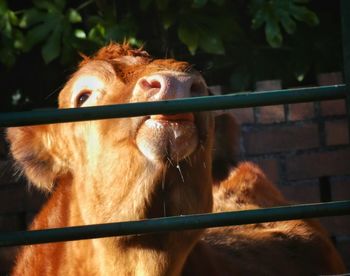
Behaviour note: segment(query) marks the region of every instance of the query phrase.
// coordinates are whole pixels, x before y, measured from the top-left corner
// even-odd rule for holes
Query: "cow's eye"
[[[79,107],[83,105],[87,100],[90,96],[92,92],[89,90],[84,90],[80,92],[76,99],[76,107]]]

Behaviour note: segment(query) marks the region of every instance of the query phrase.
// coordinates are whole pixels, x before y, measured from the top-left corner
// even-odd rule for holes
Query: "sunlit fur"
[[[151,134],[139,133],[139,129],[146,118],[142,117],[12,128],[7,131],[12,155],[29,180],[37,187],[51,194],[50,198],[31,225],[31,229],[37,229],[144,219],[156,217],[212,212],[257,208],[288,204],[282,196],[257,167],[249,163],[243,163],[233,170],[232,165],[224,164],[227,176],[213,187],[212,176],[212,150],[214,135],[213,119],[209,111],[194,114],[197,134],[190,139],[198,139],[196,148],[177,161],[174,157],[159,154],[153,159],[144,155],[137,146],[136,137],[142,135],[139,139],[152,139]],[[130,236],[26,246],[20,251],[12,275],[239,275],[312,275],[344,271],[343,264],[324,231],[315,221],[298,221],[272,223],[207,230],[181,231],[161,234]],[[103,48],[94,57],[86,57],[59,95],[59,108],[77,108],[77,97],[88,90],[91,95],[82,106],[87,106],[146,101],[150,99],[150,95],[134,92],[140,78],[164,72],[183,72],[203,83],[201,77],[188,63],[171,60],[153,60],[145,51],[132,49],[126,45],[112,44]],[[161,135],[153,138],[160,143],[166,135]],[[224,149],[229,144],[222,143]]]

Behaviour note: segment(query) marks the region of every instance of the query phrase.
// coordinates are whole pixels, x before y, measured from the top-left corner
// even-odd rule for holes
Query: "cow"
[[[7,134],[12,155],[17,165],[33,185],[51,195],[49,199],[30,226],[31,230],[82,225],[140,220],[152,218],[269,207],[289,204],[258,167],[248,162],[236,165],[222,164],[228,168],[214,181],[212,169],[212,161],[214,138],[214,118],[210,112],[187,112],[176,114],[158,114],[145,116],[9,128]],[[287,222],[278,222],[197,230],[172,231],[164,233],[106,238],[25,246],[18,255],[12,275],[229,275],[309,275],[344,272],[344,266],[338,254],[324,231],[315,220],[296,220]],[[59,108],[72,108],[165,100],[208,95],[208,88],[202,76],[189,63],[170,59],[155,59],[141,49],[134,49],[126,44],[111,43],[90,57],[85,57],[61,91],[59,97]]]

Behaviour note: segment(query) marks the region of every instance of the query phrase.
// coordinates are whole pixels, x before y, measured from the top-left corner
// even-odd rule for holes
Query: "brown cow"
[[[37,229],[144,219],[148,218],[210,212],[215,211],[272,206],[287,203],[280,194],[256,167],[250,164],[242,164],[225,179],[214,187],[214,204],[211,171],[213,135],[213,120],[209,112],[159,115],[51,125],[13,128],[8,131],[12,154],[31,182],[38,187],[51,193],[51,197],[32,224],[31,229]],[[344,271],[342,262],[321,228],[315,222],[298,220],[290,222],[269,223],[204,231],[183,231],[160,234],[130,236],[26,246],[18,256],[13,275],[178,275],[182,274],[195,275],[249,275],[253,274],[270,275],[312,275],[318,273],[335,273]],[[125,45],[112,44],[101,49],[94,57],[85,59],[60,93],[59,108],[72,108],[96,105],[150,101],[205,95],[207,90],[204,80],[187,62],[153,59],[142,50],[134,50]]]

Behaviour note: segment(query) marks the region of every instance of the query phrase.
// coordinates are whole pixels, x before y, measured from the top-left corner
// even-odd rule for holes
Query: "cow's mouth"
[[[177,162],[187,157],[194,152],[198,144],[198,139],[197,128],[195,122],[195,117],[193,113],[182,113],[180,114],[173,114],[167,115],[163,114],[146,117],[145,120],[139,129],[136,138],[137,145],[140,150],[148,159],[155,160],[160,160],[169,159]]]

